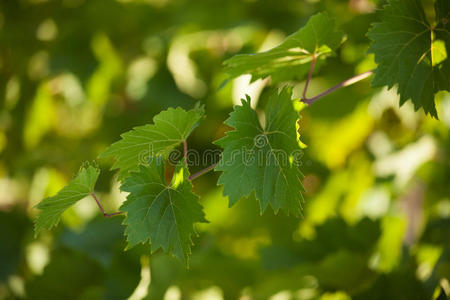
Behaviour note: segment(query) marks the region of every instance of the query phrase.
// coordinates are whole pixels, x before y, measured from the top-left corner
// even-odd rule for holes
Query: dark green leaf
[[[450,2],[446,0],[436,1],[436,25],[430,25],[426,18],[420,0],[392,0],[384,8],[381,15],[382,22],[375,24],[367,34],[373,42],[368,52],[375,54],[375,60],[378,64],[372,84],[376,86],[387,86],[391,88],[397,84],[401,105],[411,98],[416,110],[422,107],[426,113],[438,118],[435,106],[434,95],[441,90],[450,90],[450,62],[447,53],[450,49]]]
[[[189,172],[185,164],[180,162],[176,168],[174,175],[170,184],[166,184],[164,174],[164,164],[161,157],[153,157],[147,165],[141,165],[138,172],[132,172],[121,187],[122,190],[130,193],[120,210],[128,213],[124,221],[129,248],[141,243],[150,242],[153,252],[161,248],[165,251],[173,254],[188,265],[192,242],[191,236],[194,232],[194,223],[201,222],[206,222],[202,208],[198,201],[198,197],[192,193],[192,186],[188,178]]]
[[[242,100],[242,105],[236,107],[224,123],[236,129],[228,132],[226,136],[215,143],[224,148],[221,159],[215,170],[224,172],[219,179],[218,183],[224,185],[224,194],[230,198],[230,206],[236,203],[241,197],[248,196],[254,191],[260,203],[261,213],[270,204],[276,213],[281,209],[287,213],[297,216],[301,214],[303,197],[301,193],[303,189],[300,179],[302,175],[297,165],[302,154],[297,138],[296,123],[298,116],[293,107],[290,88],[284,88],[279,94],[275,91],[269,100],[265,118],[266,120],[264,128],[260,124],[256,111],[251,108],[250,99]]]

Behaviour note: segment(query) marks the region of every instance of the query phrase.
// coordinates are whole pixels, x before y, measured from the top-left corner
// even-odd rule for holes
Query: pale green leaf
[[[166,184],[164,173],[164,164],[162,157],[152,157],[147,165],[141,165],[138,172],[131,172],[121,187],[122,190],[130,193],[120,210],[127,213],[124,223],[127,227],[125,233],[127,235],[128,249],[140,243],[150,242],[153,252],[161,248],[166,252],[171,253],[188,265],[192,243],[191,236],[194,232],[194,223],[201,222],[206,222],[202,206],[198,203],[199,198],[192,192],[192,186],[188,178],[189,172],[184,162],[180,162],[177,166],[170,184]]]
[[[153,119],[154,124],[149,124],[137,127],[121,135],[122,139],[112,145],[104,152],[100,156],[101,158],[106,157],[114,157],[116,161],[111,169],[120,169],[119,177],[122,179],[131,171],[138,170],[139,163],[145,163],[148,158],[154,155],[161,155],[165,157],[176,147],[183,142],[198,125],[200,121],[204,116],[204,111],[203,107],[197,105],[194,109],[187,111],[179,107],[175,109],[171,108],[156,115]]]
[[[273,82],[278,82],[295,79],[302,80],[308,73],[313,55],[317,56],[318,60],[315,68],[319,68],[325,58],[333,53],[339,46],[343,39],[343,33],[334,30],[334,22],[324,13],[318,13],[310,18],[306,25],[288,37],[278,46],[268,51],[255,54],[247,54],[237,55],[224,62],[226,72],[232,77],[236,77],[245,74],[252,74],[252,81],[270,76]]]
[[[35,234],[38,235],[43,230],[48,230],[57,225],[63,212],[80,200],[89,195],[93,192],[100,170],[91,164],[85,163],[80,169],[76,177],[69,182],[69,184],[59,191],[55,196],[46,198],[35,207],[41,210],[35,222]]]
[[[430,25],[419,0],[391,0],[383,9],[381,15],[382,22],[375,24],[367,34],[373,42],[368,52],[375,54],[375,60],[378,64],[372,83],[375,86],[387,86],[391,88],[397,86],[401,104],[411,99],[416,110],[422,107],[426,113],[437,118],[434,96],[438,91],[445,90],[450,91],[450,61],[447,56],[450,46],[450,0],[439,0],[435,2],[436,24]]]
[[[278,95],[277,91],[270,97],[265,117],[265,127],[261,126],[256,113],[250,106],[250,99],[242,100],[242,106],[235,106],[234,110],[224,123],[236,129],[228,132],[226,136],[214,143],[224,148],[216,171],[223,171],[217,183],[224,185],[224,195],[229,197],[230,206],[236,203],[241,197],[248,196],[254,191],[259,201],[262,213],[270,205],[276,213],[281,209],[287,213],[297,216],[301,215],[303,197],[301,193],[303,189],[301,179],[302,175],[298,167],[302,154],[297,137],[296,126],[298,115],[294,109],[291,99],[291,88],[284,88]]]

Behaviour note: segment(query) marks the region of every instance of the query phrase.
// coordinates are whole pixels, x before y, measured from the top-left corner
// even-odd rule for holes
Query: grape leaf
[[[334,22],[324,13],[318,13],[310,18],[306,25],[285,39],[280,45],[265,52],[254,54],[246,54],[236,55],[224,62],[226,72],[233,78],[245,74],[252,74],[251,81],[270,76],[273,82],[278,82],[295,79],[301,80],[308,74],[313,54],[318,57],[316,65],[317,70],[325,58],[333,53],[339,46],[343,39],[343,33],[334,30]]]
[[[281,209],[287,213],[297,216],[301,215],[303,197],[301,193],[303,189],[300,179],[302,175],[297,165],[302,154],[297,138],[296,123],[298,117],[291,100],[292,88],[284,88],[279,94],[275,91],[270,98],[268,104],[264,129],[260,125],[257,114],[250,106],[250,99],[242,100],[242,106],[237,106],[224,123],[236,129],[225,134],[227,135],[214,143],[224,148],[219,162],[215,170],[223,171],[217,184],[224,184],[224,195],[229,197],[230,206],[234,205],[242,196],[249,196],[254,190],[263,213],[269,203],[276,213]]]
[[[69,183],[69,184],[59,191],[55,196],[46,198],[37,205],[36,207],[41,210],[35,222],[35,233],[36,237],[42,230],[48,230],[57,225],[63,212],[68,208],[80,200],[89,195],[93,192],[100,170],[95,166],[86,162],[80,169],[77,175]]]
[[[106,157],[114,157],[116,161],[111,169],[120,169],[119,178],[122,179],[127,175],[129,171],[137,171],[140,163],[144,163],[150,157],[154,155],[161,155],[165,157],[177,146],[185,140],[198,125],[200,121],[204,116],[204,110],[203,106],[197,105],[194,109],[187,111],[179,107],[175,109],[171,108],[156,115],[153,119],[154,124],[149,124],[137,127],[121,135],[122,139],[112,145],[104,152],[100,156],[101,158]]]
[[[193,225],[197,222],[207,222],[204,215],[202,206],[198,203],[199,198],[192,192],[192,186],[188,178],[189,172],[184,162],[180,162],[176,168],[171,183],[167,186],[164,175],[164,164],[162,157],[153,157],[147,165],[141,165],[138,172],[131,172],[121,187],[122,190],[130,193],[120,210],[127,213],[124,223],[127,227],[125,231],[128,243],[127,248],[149,241],[153,252],[161,248],[165,251],[173,254],[187,265],[191,252],[190,248],[192,243],[191,236],[195,231]]]
[[[437,117],[434,99],[434,94],[441,90],[450,90],[450,62],[446,54],[450,49],[450,0],[439,0],[435,2],[436,17],[436,25],[431,26],[427,20],[420,0],[391,0],[382,11],[381,18],[382,22],[374,24],[368,33],[368,37],[373,41],[369,51],[375,55],[375,60],[378,65],[372,82],[373,86],[388,86],[389,89],[397,85],[401,105],[409,99],[414,103],[415,111],[422,107],[427,114]]]

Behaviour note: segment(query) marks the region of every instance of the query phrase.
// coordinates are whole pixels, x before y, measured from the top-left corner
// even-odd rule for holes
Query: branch
[[[217,163],[213,164],[202,170],[189,176],[188,179],[191,181],[210,171],[214,169],[216,167]]]
[[[358,75],[352,77],[338,84],[319,94],[311,98],[306,97],[307,90],[315,67],[317,57],[313,54],[311,65],[305,85],[302,96],[301,101],[309,105],[310,105],[319,99],[343,87],[351,85],[372,75],[374,70],[367,71]]]
[[[109,214],[105,212],[104,208],[103,208],[94,192],[90,193],[96,202],[104,217],[108,218],[111,217],[123,214],[125,212],[117,212]]]

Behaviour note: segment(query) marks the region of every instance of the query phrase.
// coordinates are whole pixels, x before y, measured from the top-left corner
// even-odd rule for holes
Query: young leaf
[[[450,48],[450,0],[439,0],[435,1],[436,19],[436,25],[432,26],[427,22],[420,0],[392,0],[383,8],[381,16],[382,22],[374,25],[367,34],[373,42],[368,52],[375,54],[375,60],[378,64],[372,83],[375,86],[387,86],[391,88],[397,84],[400,97],[400,105],[411,98],[416,110],[422,107],[427,114],[437,117],[434,99],[434,94],[441,90],[450,90],[450,61],[446,55]]]
[[[35,233],[36,237],[42,230],[48,230],[55,226],[59,223],[60,217],[65,210],[93,192],[100,170],[91,164],[85,163],[80,169],[75,178],[70,181],[68,185],[58,192],[55,196],[46,198],[36,206],[41,211],[35,222]]]
[[[245,74],[252,74],[252,81],[270,76],[273,82],[279,82],[289,80],[297,79],[301,80],[308,74],[311,60],[314,54],[318,58],[316,69],[320,67],[322,61],[336,50],[342,42],[343,34],[334,30],[334,22],[324,13],[318,13],[310,18],[306,25],[288,37],[278,46],[268,51],[255,54],[248,54],[236,55],[224,62],[226,72],[233,78]]]
[[[301,193],[303,189],[300,179],[302,175],[297,165],[298,161],[302,154],[297,137],[296,128],[297,114],[293,107],[291,99],[291,88],[284,88],[278,95],[277,91],[270,97],[266,113],[266,118],[264,129],[260,124],[256,113],[250,106],[250,99],[242,100],[242,106],[235,106],[235,110],[224,123],[236,129],[228,132],[226,136],[214,143],[224,148],[219,162],[215,171],[224,171],[217,182],[224,185],[224,195],[229,197],[231,206],[237,202],[241,197],[247,196],[255,190],[256,196],[260,203],[262,213],[270,203],[276,213],[281,209],[287,213],[297,216],[301,215],[301,205],[303,198]]]
[[[200,121],[204,116],[204,107],[197,105],[194,109],[187,111],[179,107],[175,109],[171,108],[156,115],[153,119],[154,124],[149,124],[137,127],[121,135],[122,139],[112,145],[104,152],[99,157],[114,157],[116,161],[111,169],[120,169],[119,177],[122,179],[127,175],[129,171],[134,171],[138,170],[138,165],[145,162],[150,156],[159,155],[166,156],[177,146],[185,140],[198,125]]]
[[[172,253],[187,265],[190,257],[192,244],[191,235],[195,232],[193,225],[197,222],[207,222],[204,215],[202,206],[198,202],[199,198],[192,192],[192,185],[188,179],[189,173],[185,163],[180,162],[176,168],[171,182],[168,186],[165,181],[163,159],[159,157],[154,157],[149,160],[149,165],[141,165],[138,172],[131,172],[122,185],[120,189],[130,193],[122,206],[121,211],[128,212],[123,224],[127,226],[125,233],[127,235],[128,249],[140,243],[150,242],[153,252],[161,248],[166,252]]]

